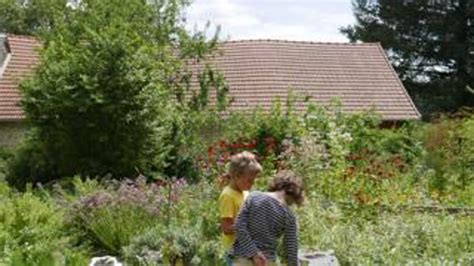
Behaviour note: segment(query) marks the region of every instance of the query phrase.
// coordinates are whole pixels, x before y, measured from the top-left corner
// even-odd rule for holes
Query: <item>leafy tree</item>
[[[191,35],[184,30],[180,11],[188,3],[180,1],[155,1],[152,5],[143,0],[83,0],[66,19],[40,34],[42,43],[41,64],[35,75],[21,86],[23,97],[22,102],[27,119],[32,127],[31,145],[26,146],[14,162],[10,181],[21,188],[26,182],[42,182],[78,173],[92,176],[110,173],[115,177],[131,176],[138,173],[156,171],[170,175],[183,174],[181,168],[185,154],[181,149],[190,145],[189,125],[196,113],[207,108],[204,100],[196,102],[203,90],[195,92],[195,97],[177,97],[183,94],[187,95],[192,77],[186,66],[187,62],[201,58],[212,50],[218,38],[207,41],[203,32]],[[225,91],[220,74],[216,72],[205,90],[214,89],[220,94]],[[34,154],[38,159],[32,161],[28,154]],[[208,67],[205,73],[199,76],[210,76]]]
[[[474,26],[474,2],[467,0],[408,0],[400,1],[386,0],[370,1],[358,0],[353,3],[357,24],[340,29],[351,41],[380,42],[386,51],[392,63],[410,94],[421,109],[423,114],[428,115],[434,112],[453,112],[464,106],[474,107],[474,95],[466,89],[467,85],[474,84]]]
[[[30,35],[34,35],[41,29],[49,29],[55,26],[59,21],[63,20],[72,9],[68,7],[68,0],[0,0],[0,32],[13,34]]]

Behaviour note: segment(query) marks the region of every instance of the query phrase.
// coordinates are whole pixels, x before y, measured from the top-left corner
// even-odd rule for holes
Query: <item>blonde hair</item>
[[[239,177],[246,173],[258,174],[258,173],[262,172],[262,167],[258,161],[257,161],[256,157],[253,153],[246,151],[231,156],[230,161],[228,165],[226,174],[222,177],[222,181],[223,185],[228,183],[230,179]]]

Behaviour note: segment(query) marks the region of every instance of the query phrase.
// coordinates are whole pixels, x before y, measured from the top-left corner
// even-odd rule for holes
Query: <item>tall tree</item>
[[[201,58],[211,51],[217,39],[207,40],[205,33],[187,34],[180,13],[187,3],[180,0],[157,0],[150,4],[143,0],[82,0],[72,12],[44,31],[40,30],[39,39],[42,43],[41,62],[34,76],[21,85],[22,101],[27,120],[32,128],[32,136],[28,145],[21,149],[18,158],[14,163],[9,181],[21,189],[27,182],[44,182],[65,176],[77,174],[99,176],[109,173],[116,177],[131,176],[142,172],[156,171],[172,176],[180,170],[182,147],[192,146],[184,136],[187,124],[191,124],[192,112],[202,110],[207,103],[200,95],[207,95],[212,88],[219,91],[223,84],[219,83],[218,74],[211,74],[207,69],[201,77],[206,85],[203,93],[196,93],[196,97],[178,97],[189,87],[190,75],[186,68],[187,61]]]
[[[363,0],[358,0],[353,3],[356,24],[340,29],[351,41],[380,42],[386,51],[395,69],[398,73],[408,91],[426,118],[437,112],[453,112],[464,106],[474,107],[474,95],[466,87],[474,83],[474,1],[470,0],[377,0],[373,1]]]

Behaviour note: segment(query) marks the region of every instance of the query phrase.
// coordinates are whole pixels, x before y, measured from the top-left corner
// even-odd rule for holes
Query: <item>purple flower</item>
[[[178,179],[170,183],[170,187],[166,186],[161,186],[155,183],[147,184],[145,177],[141,177],[136,180],[132,180],[128,179],[124,180],[117,185],[108,187],[106,191],[99,191],[95,193],[83,196],[74,204],[74,210],[87,216],[91,214],[94,210],[104,208],[112,208],[124,206],[145,210],[148,213],[152,215],[159,215],[162,209],[168,206],[168,199],[169,193],[168,189],[171,189],[171,201],[176,202],[180,192],[187,184],[186,180],[183,178]]]

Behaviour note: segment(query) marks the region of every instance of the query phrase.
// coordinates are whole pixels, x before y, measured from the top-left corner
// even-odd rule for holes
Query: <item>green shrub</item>
[[[70,249],[64,251],[64,254],[57,253],[51,254],[41,254],[37,256],[34,260],[34,265],[44,266],[59,265],[83,266],[88,264],[90,261],[90,254],[81,250],[77,251],[77,250]],[[9,265],[22,266],[27,266],[32,265],[32,260],[28,258],[30,257],[22,252],[14,251],[8,260]]]
[[[455,194],[455,191],[469,189],[474,181],[474,149],[472,148],[474,143],[474,117],[468,117],[461,119],[443,119],[439,122],[426,127],[424,133],[423,139],[426,152],[424,159],[424,163],[428,169],[432,171],[430,178],[427,182],[431,191],[441,198],[448,198]]]
[[[83,223],[84,228],[88,233],[88,237],[92,238],[99,248],[111,253],[113,255],[120,254],[122,247],[128,245],[131,238],[134,236],[155,225],[157,221],[147,213],[142,210],[134,208],[137,206],[118,206],[116,207],[110,207],[94,210],[81,220]]]
[[[215,92],[217,96],[217,112],[225,108],[227,89],[222,75],[210,67],[205,67],[201,73],[190,73],[187,67],[189,60],[202,59],[214,49],[218,38],[208,38],[205,32],[188,33],[182,22],[182,10],[187,7],[189,1],[153,1],[132,0],[124,4],[119,0],[109,4],[99,0],[78,1],[77,7],[68,9],[68,16],[59,16],[53,25],[36,36],[42,44],[39,53],[40,63],[33,76],[21,83],[22,103],[26,118],[35,135],[19,153],[10,176],[11,183],[21,188],[28,182],[45,182],[79,174],[83,176],[104,176],[111,173],[114,178],[132,177],[142,174],[158,173],[173,177],[188,177],[193,180],[199,177],[193,159],[193,151],[188,153],[192,131],[180,126],[186,125],[192,129],[194,120],[188,118],[192,112],[198,114],[208,109],[209,95]],[[188,92],[193,75],[198,77],[200,89]]]
[[[129,245],[124,247],[122,251],[124,257],[127,262],[133,265],[158,265],[159,262],[162,263],[163,258],[161,251],[163,244],[162,234],[163,228],[158,226],[147,230],[141,234],[133,237],[131,240]]]
[[[165,262],[171,264],[179,260],[183,260],[186,266],[189,262],[195,265],[215,265],[220,263],[223,252],[221,249],[220,238],[220,232],[218,226],[217,199],[219,193],[214,185],[205,182],[201,182],[188,186],[184,186],[179,194],[179,200],[166,207],[160,221],[155,221],[154,225],[132,238],[129,245],[123,248],[123,256],[130,263],[138,265],[156,265],[156,255],[159,254]]]
[[[6,180],[7,172],[7,168],[9,160],[11,160],[11,158],[13,155],[13,153],[9,150],[0,147],[0,182],[4,182]]]
[[[56,172],[57,165],[51,161],[47,160],[47,156],[45,152],[44,145],[45,145],[37,135],[36,131],[32,131],[24,141],[17,148],[7,167],[7,182],[13,187],[21,191],[24,191],[28,183],[30,183],[35,186],[39,183],[46,183],[54,180],[58,173]]]
[[[406,264],[439,260],[455,262],[462,258],[466,262],[473,259],[472,248],[474,241],[472,230],[474,223],[470,217],[460,216],[453,216],[446,214],[394,213],[388,212],[378,213],[375,219],[368,220],[359,212],[346,212],[336,205],[332,205],[328,208],[322,208],[319,202],[311,200],[307,207],[298,210],[299,232],[302,247],[306,249],[335,250],[336,255],[343,265]]]
[[[197,248],[195,262],[198,261],[197,265],[215,265],[220,264],[224,251],[221,244],[221,232],[219,228],[219,217],[217,203],[220,192],[215,183],[200,182],[191,186],[185,187],[181,194],[179,202],[173,208],[173,214],[171,222],[174,227],[181,227],[193,230],[198,234],[199,244]]]
[[[59,263],[62,261],[84,261],[87,252],[84,250],[71,251],[75,248],[71,245],[70,240],[73,236],[66,236],[64,229],[64,214],[62,210],[50,200],[42,199],[31,192],[21,194],[5,191],[0,198],[0,264],[17,265],[51,265],[52,262]]]
[[[199,263],[197,255],[200,242],[199,233],[199,229],[194,227],[189,228],[181,225],[177,225],[175,226],[154,228],[145,232],[132,240],[130,245],[124,249],[125,256],[131,261],[137,264],[142,263],[147,263],[144,265],[154,265],[151,263],[158,261],[152,261],[149,259],[144,258],[143,260],[137,259],[137,256],[142,257],[150,254],[150,251],[160,252],[163,261],[170,265],[175,265],[180,260],[186,265],[190,265],[191,261],[195,266]]]

